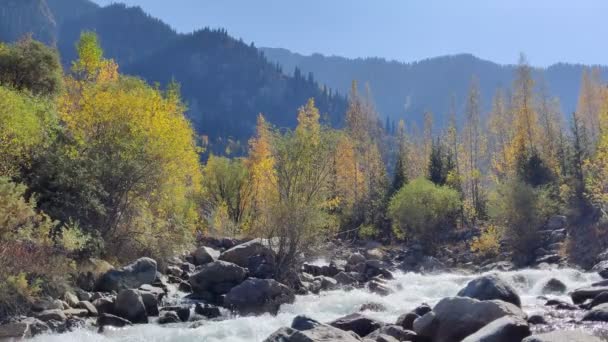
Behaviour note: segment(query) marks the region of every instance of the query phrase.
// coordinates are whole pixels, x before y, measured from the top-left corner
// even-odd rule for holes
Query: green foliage
[[[535,148],[533,150],[527,153],[522,153],[518,156],[517,165],[517,174],[520,180],[534,187],[544,186],[554,181],[554,177],[552,172]]]
[[[0,86],[0,176],[17,176],[19,170],[29,164],[35,152],[46,144],[50,137],[52,129],[56,126],[56,120],[51,103],[43,99],[33,97],[23,93]]]
[[[76,252],[86,244],[88,237],[75,227],[61,229],[48,216],[36,210],[36,203],[31,197],[28,201],[25,197],[26,186],[13,183],[4,177],[0,177],[0,318],[7,314],[24,313],[30,300],[43,291],[48,291],[66,279],[69,274],[73,269],[73,264],[68,256]]]
[[[212,228],[216,229],[216,234],[221,236],[221,232],[225,231],[229,233],[233,236],[244,228],[247,228],[251,212],[252,198],[252,189],[249,177],[249,171],[241,158],[231,159],[223,157],[219,157],[211,155],[203,169],[203,175],[202,180],[204,204],[203,209],[205,216],[213,222]]]
[[[419,242],[429,249],[433,249],[441,238],[442,233],[454,226],[456,218],[461,206],[461,201],[458,192],[446,186],[438,186],[425,179],[418,178],[405,185],[391,200],[388,211],[393,224],[393,230],[396,236]]]
[[[0,85],[22,91],[27,91],[37,96],[53,97],[58,95],[62,87],[62,69],[57,51],[46,46],[42,43],[29,38],[24,38],[17,43],[10,45],[4,45],[0,44]]]
[[[534,256],[533,252],[540,244],[538,232],[549,216],[556,213],[558,206],[551,193],[547,188],[537,188],[518,180],[509,180],[499,186],[495,192],[491,194],[489,205],[489,213],[492,220],[497,226],[504,228],[504,238],[506,243],[513,255],[515,261],[522,264],[528,264]]]

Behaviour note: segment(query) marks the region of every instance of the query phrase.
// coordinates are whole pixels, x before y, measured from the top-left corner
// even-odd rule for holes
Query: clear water
[[[49,335],[36,337],[35,341],[59,341],[64,342],[81,341],[161,342],[182,342],[195,341],[214,342],[218,341],[245,342],[262,341],[273,332],[283,326],[289,326],[296,315],[304,314],[320,321],[329,321],[347,314],[358,312],[363,303],[379,303],[387,307],[385,312],[363,312],[369,316],[387,322],[394,322],[399,315],[407,312],[424,302],[432,305],[442,298],[448,296],[453,296],[470,280],[479,275],[465,275],[450,273],[431,275],[424,275],[412,273],[397,273],[394,280],[390,281],[390,286],[396,291],[392,294],[384,297],[359,289],[350,291],[337,290],[315,295],[298,296],[294,304],[284,305],[277,316],[266,315],[251,317],[236,317],[220,321],[209,321],[195,329],[189,328],[189,324],[179,324],[167,326],[160,326],[155,324],[141,325],[123,329],[109,329],[101,335],[92,330],[84,329],[61,335]],[[551,278],[557,278],[566,284],[569,290],[588,285],[599,280],[599,276],[570,269],[560,269],[538,270],[528,269],[510,272],[500,272],[501,276],[515,287],[522,298],[522,307],[528,314],[541,312],[545,310],[543,306],[544,301],[536,298],[541,295],[542,286]],[[563,294],[562,298],[568,300],[568,296]]]

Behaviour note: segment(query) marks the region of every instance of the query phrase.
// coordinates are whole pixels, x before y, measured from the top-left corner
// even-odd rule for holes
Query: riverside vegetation
[[[594,70],[584,72],[578,109],[567,129],[556,101],[536,86],[529,66],[522,56],[512,90],[496,93],[491,112],[482,116],[478,82],[472,77],[462,128],[457,127],[454,108],[448,128],[439,133],[433,127],[433,115],[427,112],[422,132],[402,121],[395,127],[381,124],[369,92],[361,96],[354,81],[342,127],[325,125],[312,98],[298,110],[296,129],[276,128],[261,113],[246,156],[236,157],[213,155],[201,163],[201,143],[185,116],[178,83],[163,88],[120,73],[116,62],[104,58],[95,34],[85,31],[76,45],[78,57],[64,73],[56,51],[30,38],[0,46],[0,320],[34,334],[44,326],[60,331],[77,326],[79,316],[100,315],[97,324],[119,326],[148,321],[148,316],[160,316],[163,322],[185,321],[180,306],[157,311],[163,297],[170,291],[165,279],[204,304],[196,306],[199,316],[216,317],[219,304],[242,314],[278,311],[280,304],[292,302],[295,295],[343,286],[364,286],[375,293],[390,293],[385,281],[393,276],[385,260],[398,260],[402,271],[422,271],[445,266],[470,268],[496,261],[509,261],[518,267],[548,263],[577,264],[590,269],[607,246],[605,215],[608,173],[608,92]],[[365,256],[352,252],[344,265],[317,266],[302,263],[332,241],[378,241],[392,247],[374,248]],[[465,331],[428,331],[435,320],[424,313],[416,333],[438,341],[464,338],[490,321]],[[294,322],[294,329],[277,332],[276,341],[313,329],[330,328],[303,318]],[[604,284],[572,294],[576,303],[596,298]],[[500,288],[501,296],[463,295],[480,299],[503,299],[501,282],[491,278],[489,288]],[[515,320],[525,318],[509,306],[498,302],[496,312],[508,312]],[[433,310],[438,317],[444,308],[455,303],[442,300]],[[37,321],[20,321],[18,315],[34,313]],[[475,302],[456,303],[458,307],[479,305]],[[607,273],[604,261],[595,270]],[[126,264],[130,265],[115,269],[109,264]]]

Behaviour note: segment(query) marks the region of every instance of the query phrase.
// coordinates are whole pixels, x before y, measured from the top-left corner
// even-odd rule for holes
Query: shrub
[[[483,258],[491,258],[497,256],[499,252],[500,248],[500,243],[502,235],[500,229],[494,225],[490,225],[484,230],[480,236],[474,238],[471,244],[471,251],[477,254]]]
[[[518,180],[510,180],[498,186],[496,192],[491,195],[489,206],[489,211],[492,221],[498,226],[504,228],[504,238],[507,245],[513,254],[514,260],[518,263],[525,264],[531,262],[534,256],[533,252],[540,245],[538,231],[550,216],[557,211],[557,204],[548,188],[537,188]]]
[[[461,207],[461,200],[457,191],[446,186],[438,186],[425,179],[419,178],[402,187],[393,197],[389,206],[389,215],[392,220],[394,233],[397,237],[417,240],[427,248],[432,249],[441,238],[442,233],[454,226],[456,218]]]
[[[60,227],[47,216],[35,210],[36,204],[33,199],[27,200],[24,196],[26,190],[25,186],[11,182],[6,178],[0,177],[0,318],[4,315],[18,313],[22,313],[31,299],[42,292],[57,294],[65,279],[73,269],[73,263],[69,256],[85,245],[88,237],[79,231],[77,227]]]

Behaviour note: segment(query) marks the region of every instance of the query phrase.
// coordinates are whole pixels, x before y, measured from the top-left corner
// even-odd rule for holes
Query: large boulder
[[[259,255],[265,255],[274,257],[274,252],[268,247],[264,244],[262,239],[256,239],[240,244],[229,249],[221,253],[218,260],[229,262],[245,268],[249,267],[249,258]]]
[[[196,249],[192,254],[192,260],[195,265],[203,265],[211,262],[216,261],[220,254],[219,252],[211,248],[202,246]]]
[[[461,297],[468,297],[480,300],[494,300],[496,299],[511,303],[521,308],[521,301],[514,288],[505,281],[496,275],[484,275],[469,282],[466,287],[460,290],[457,295]]]
[[[552,332],[532,335],[523,339],[522,342],[601,342],[602,339],[588,334],[581,331],[554,331]]]
[[[464,342],[503,342],[520,341],[524,338],[530,335],[530,329],[526,321],[516,317],[504,316],[491,322],[473,334],[461,341]]]
[[[383,323],[358,313],[354,313],[337,319],[328,324],[332,326],[346,331],[352,331],[363,338],[372,332],[380,328],[383,325]]]
[[[563,282],[558,279],[554,278],[550,278],[545,284],[542,289],[542,293],[545,294],[555,293],[560,294],[566,292],[567,288],[567,287]]]
[[[38,334],[48,331],[49,327],[43,322],[33,317],[29,317],[25,319],[18,322],[7,323],[0,325],[0,341],[4,341],[6,339],[9,341],[32,337]]]
[[[121,290],[116,299],[114,311],[116,315],[135,323],[148,323],[148,316],[146,308],[140,292],[137,290],[129,289]]]
[[[591,310],[584,315],[582,319],[584,321],[597,321],[608,322],[608,303],[604,303],[606,304],[601,304],[596,306]]]
[[[593,266],[591,270],[598,273],[602,278],[607,279],[608,277],[608,260],[602,260]]]
[[[416,333],[410,330],[407,330],[397,325],[392,325],[388,324],[390,325],[385,325],[367,335],[365,339],[373,340],[377,340],[383,336],[389,336],[393,338],[397,341],[410,341],[415,340],[417,336]]]
[[[232,263],[224,261],[215,261],[202,266],[200,270],[189,277],[189,281],[193,292],[201,294],[205,293],[224,294],[228,292],[231,288],[239,284],[245,280],[248,271],[244,268]]]
[[[77,268],[79,272],[76,278],[76,285],[82,289],[87,291],[91,291],[95,290],[96,285],[101,277],[106,273],[115,268],[110,264],[104,260],[93,258],[89,258],[82,261],[80,261]]]
[[[152,284],[156,279],[157,269],[157,265],[156,261],[150,258],[144,257],[122,268],[109,270],[101,277],[97,283],[97,290],[108,292],[114,291],[118,292],[125,289],[138,288],[142,285],[147,284]]]
[[[290,288],[272,279],[267,279],[249,278],[240,284],[232,288],[226,295],[224,299],[224,305],[237,311],[242,314],[257,314],[267,312],[274,314],[278,312],[280,305],[287,303],[292,303],[295,299],[295,294]]]
[[[603,292],[595,296],[591,301],[591,302],[585,304],[584,306],[586,309],[590,309],[595,307],[601,304],[608,303],[608,292]]]
[[[35,316],[38,319],[44,322],[52,321],[63,322],[67,320],[66,314],[62,311],[64,310],[56,309],[52,309],[48,310],[45,310],[41,312],[36,313]]]
[[[523,320],[527,317],[524,312],[518,307],[510,303],[499,300],[485,300],[481,301],[476,299],[464,297],[448,297],[443,299],[434,307],[432,311],[417,319],[414,323],[414,331],[418,334],[430,338],[435,342],[441,342],[458,341],[463,339],[493,321],[504,316],[509,316]]]
[[[321,323],[304,316],[298,316],[293,319],[292,327],[284,327],[279,329],[263,341],[265,342],[361,342],[360,338],[353,334],[331,326],[326,324]]]
[[[588,286],[590,287],[585,287],[574,290],[570,295],[572,299],[573,303],[578,304],[582,303],[589,299],[592,299],[603,292],[608,291],[608,286]]]

